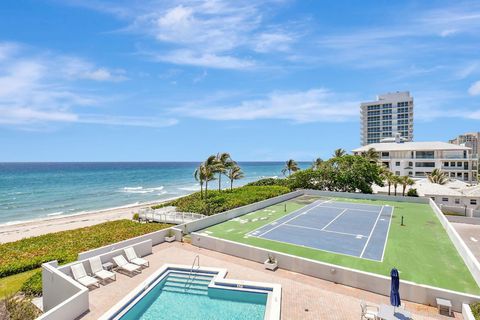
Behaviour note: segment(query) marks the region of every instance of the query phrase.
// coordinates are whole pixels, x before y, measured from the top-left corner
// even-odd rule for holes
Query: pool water
[[[171,272],[153,288],[125,314],[121,318],[121,320],[157,320],[161,319],[180,320],[196,319],[201,320],[264,320],[267,297],[266,293],[249,292],[207,287],[214,276],[205,274],[199,274],[189,279],[188,273],[176,272]]]

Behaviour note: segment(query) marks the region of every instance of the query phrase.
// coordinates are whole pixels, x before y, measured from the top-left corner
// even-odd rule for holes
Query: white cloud
[[[160,127],[172,125],[176,123],[175,119],[157,117],[137,117],[102,114],[86,114],[82,109],[96,107],[106,100],[105,97],[88,93],[76,85],[76,80],[83,79],[97,81],[120,81],[119,77],[123,77],[123,71],[112,71],[102,67],[97,67],[93,64],[79,58],[58,56],[41,52],[33,54],[19,46],[15,46],[15,51],[10,44],[8,51],[5,44],[0,43],[0,53],[3,57],[0,61],[0,112],[0,124],[22,128],[30,126],[43,126],[49,123],[76,123],[154,127]]]
[[[480,95],[480,81],[476,81],[476,82],[472,84],[468,90],[468,93],[473,96],[475,96]]]
[[[222,69],[247,69],[252,67],[255,65],[253,61],[246,60],[227,55],[218,55],[214,53],[199,53],[188,50],[174,50],[176,51],[171,51],[163,55],[155,55],[153,58],[157,61],[162,61],[176,64],[198,66]]]
[[[311,122],[331,122],[351,120],[358,118],[358,102],[350,100],[344,97],[335,94],[325,89],[311,89],[311,90],[291,92],[274,92],[261,99],[245,100],[238,104],[229,105],[226,103],[215,106],[210,106],[213,103],[208,102],[209,106],[204,106],[196,102],[192,102],[178,108],[172,110],[173,113],[185,116],[190,117],[212,120],[223,120],[227,121],[234,120],[280,119],[302,123]]]
[[[254,65],[260,64],[251,56],[260,53],[285,53],[296,40],[292,29],[300,29],[294,22],[288,22],[288,33],[271,24],[270,19],[274,14],[274,10],[279,6],[283,5],[283,1],[269,0],[253,1],[239,0],[234,2],[227,0],[177,0],[173,1],[148,1],[136,3],[132,2],[120,4],[116,2],[110,3],[113,9],[109,10],[105,5],[100,3],[95,5],[78,3],[92,9],[110,13],[121,19],[126,21],[128,25],[120,31],[145,35],[156,41],[140,53],[152,56],[158,61],[166,62],[174,64],[196,66],[210,68],[235,69],[247,69]],[[158,44],[162,45],[161,50],[157,48]]]

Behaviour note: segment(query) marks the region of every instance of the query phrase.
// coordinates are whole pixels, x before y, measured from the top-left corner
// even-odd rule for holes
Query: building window
[[[455,162],[450,162],[450,166],[452,167],[455,167]]]
[[[435,201],[435,197],[431,197],[432,200]]]
[[[400,162],[396,162],[396,165],[397,167],[400,166]]]
[[[457,162],[457,167],[461,167],[462,166],[462,162]]]
[[[445,162],[444,165],[445,167],[449,167],[449,162]]]
[[[423,159],[433,159],[434,157],[434,151],[417,151],[416,154],[416,158]]]
[[[389,157],[389,152],[382,152],[381,155],[383,157]]]
[[[400,171],[395,171],[395,175],[400,176]]]
[[[448,198],[442,198],[443,203],[444,202],[448,202]]]
[[[460,199],[455,199],[455,204],[460,204]]]
[[[472,205],[476,205],[477,203],[476,199],[470,199],[470,204]]]

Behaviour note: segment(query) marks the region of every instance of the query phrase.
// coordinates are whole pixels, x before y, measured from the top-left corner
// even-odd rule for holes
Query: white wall
[[[56,267],[58,262],[54,261],[42,265],[43,306],[44,312],[46,312],[37,319],[44,320],[69,320],[77,318],[89,310],[89,300],[88,289],[79,284],[71,278],[61,272]]]
[[[251,212],[256,211],[287,200],[303,195],[304,191],[295,191],[286,194],[265,200],[220,213],[187,223],[178,226],[173,229],[182,230],[184,234],[207,228],[213,225],[218,224],[245,214]]]
[[[450,239],[467,266],[476,282],[480,287],[480,264],[478,261],[466,245],[460,236],[448,220],[447,218],[441,211],[433,200],[429,199],[431,207],[442,225],[446,231]]]
[[[199,247],[220,252],[261,263],[267,259],[269,254],[273,254],[278,261],[278,265],[280,268],[319,278],[383,295],[388,296],[390,292],[390,278],[388,277],[312,260],[242,244],[236,242],[215,238],[204,234],[192,233],[192,244]],[[462,308],[462,303],[468,303],[475,302],[480,300],[480,296],[476,296],[467,294],[424,285],[420,285],[412,282],[401,280],[400,291],[402,299],[417,303],[429,305],[435,305],[437,297],[445,298],[452,301],[454,311],[460,312]]]
[[[391,201],[400,202],[421,203],[428,204],[430,200],[425,198],[419,197],[410,197],[392,196],[377,194],[350,193],[346,192],[341,192],[325,191],[306,189],[301,189],[302,193],[306,195],[320,196],[331,197],[338,197],[358,199],[374,200]]]

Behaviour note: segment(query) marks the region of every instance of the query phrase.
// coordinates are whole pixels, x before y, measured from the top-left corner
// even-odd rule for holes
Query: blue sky
[[[359,102],[373,100],[378,93],[408,89],[415,98],[415,141],[446,140],[466,131],[480,131],[480,3],[476,1],[295,1],[291,0],[239,1],[202,0],[196,1],[28,1],[8,0],[0,2],[0,161],[139,161],[200,160],[212,153],[227,151],[237,160],[310,160],[319,156],[326,158],[337,148],[353,149],[359,145]]]

